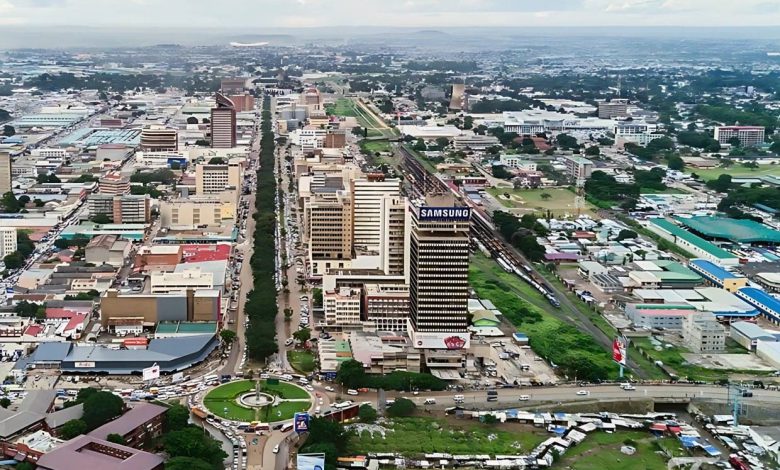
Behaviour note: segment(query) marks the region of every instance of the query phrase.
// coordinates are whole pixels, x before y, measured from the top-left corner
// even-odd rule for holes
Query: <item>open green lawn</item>
[[[667,460],[666,456],[657,452],[662,448],[675,457],[687,455],[680,448],[679,442],[672,438],[656,438],[644,431],[623,431],[610,434],[599,432],[590,433],[582,443],[569,449],[551,468],[555,469],[588,470],[663,470],[667,468]],[[625,455],[619,451],[626,440],[632,440],[629,444],[636,448],[636,453],[632,455]]]
[[[417,456],[424,453],[445,452],[455,454],[471,454],[482,453],[512,455],[527,453],[549,436],[533,428],[523,427],[516,425],[484,425],[475,420],[461,421],[445,420],[425,417],[393,418],[382,426],[389,429],[384,440],[381,435],[375,433],[372,437],[365,432],[350,439],[348,455],[376,452],[396,452],[409,456]]]
[[[662,190],[651,188],[640,188],[640,194],[686,194],[686,192],[677,188],[667,187],[666,189]]]
[[[699,169],[693,168],[685,168],[687,173],[694,173],[699,176],[704,181],[717,179],[720,174],[728,174],[734,177],[755,177],[772,175],[780,177],[780,165],[761,165],[756,169],[745,168],[738,164],[736,164],[728,168]]]
[[[316,367],[316,363],[314,355],[309,351],[295,350],[291,350],[287,352],[288,359],[293,368],[303,373],[308,373],[313,371]]]
[[[347,98],[340,98],[336,100],[335,104],[326,107],[329,114],[340,116],[349,117],[357,117],[358,115],[354,103],[351,99]]]
[[[252,421],[264,418],[264,410],[250,408],[240,405],[237,401],[238,396],[255,390],[255,381],[249,380],[241,380],[228,383],[217,387],[207,394],[204,400],[205,407],[212,413],[223,418],[244,421]],[[281,382],[277,385],[269,385],[264,381],[260,381],[260,386],[264,393],[270,393],[286,399],[308,399],[301,402],[282,402],[277,406],[273,406],[268,412],[269,420],[276,421],[291,419],[295,412],[307,410],[311,405],[308,392],[297,386],[287,383]]]
[[[492,195],[504,206],[510,208],[526,210],[530,212],[545,212],[549,210],[556,216],[576,216],[575,199],[575,194],[567,189],[557,188],[533,189],[524,190],[520,189],[498,188],[491,188],[487,191]],[[581,214],[586,214],[593,215],[595,210],[594,206],[584,200]],[[550,198],[542,197],[543,193],[549,195]],[[508,193],[509,198],[505,197]]]
[[[392,146],[388,140],[364,140],[360,142],[360,147],[365,150],[372,153],[381,152],[392,152]]]

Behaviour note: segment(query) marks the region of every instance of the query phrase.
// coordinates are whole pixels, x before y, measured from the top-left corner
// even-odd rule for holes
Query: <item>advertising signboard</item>
[[[79,362],[75,362],[74,365],[75,368],[94,368],[95,366],[95,362],[89,361],[83,361]]]
[[[294,431],[299,434],[309,431],[309,420],[310,418],[308,413],[304,412],[298,412],[300,413],[295,413],[294,418]]]
[[[612,350],[613,360],[622,366],[625,366],[627,362],[626,350],[627,340],[623,337],[616,337],[613,341]]]
[[[467,207],[432,207],[424,206],[419,208],[419,220],[427,221],[432,220],[469,220],[471,209]]]
[[[156,379],[160,377],[160,370],[159,366],[155,364],[153,366],[146,368],[142,370],[142,378],[144,381],[148,381]]]

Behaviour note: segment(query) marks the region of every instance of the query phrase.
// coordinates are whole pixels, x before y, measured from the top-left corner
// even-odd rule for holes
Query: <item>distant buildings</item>
[[[482,151],[492,146],[500,145],[500,143],[497,137],[490,135],[471,135],[465,134],[463,135],[455,136],[452,141],[453,147],[457,150],[464,150],[469,149],[478,151]]]
[[[581,181],[587,180],[591,176],[593,169],[593,163],[592,161],[577,155],[564,155],[563,160],[567,170],[567,176],[574,181],[583,180]]]
[[[236,146],[236,110],[234,105],[224,94],[216,93],[216,106],[211,109],[211,116],[210,120],[211,132],[211,148],[231,148]]]
[[[414,347],[425,349],[447,349],[456,350],[468,347],[470,337],[467,332],[469,287],[468,283],[470,232],[470,208],[455,205],[454,196],[430,196],[411,206],[410,265],[409,287],[410,291],[410,332]]]
[[[109,173],[99,179],[99,188],[98,190],[99,194],[108,195],[124,195],[130,193],[130,182],[129,178],[118,173]]]
[[[607,119],[628,117],[628,109],[629,99],[620,99],[614,98],[609,101],[598,101],[598,117],[602,119]]]
[[[246,88],[246,84],[247,80],[246,78],[236,77],[238,78],[226,78],[221,80],[220,85],[220,90],[223,95],[234,95],[243,94]]]
[[[760,126],[717,126],[714,131],[714,139],[721,144],[728,144],[731,139],[735,137],[738,138],[742,147],[754,147],[763,144],[765,139],[765,128]]]
[[[161,126],[152,126],[143,129],[141,133],[140,148],[143,151],[151,152],[170,151],[174,151],[178,150],[178,133],[176,129],[172,129]]]

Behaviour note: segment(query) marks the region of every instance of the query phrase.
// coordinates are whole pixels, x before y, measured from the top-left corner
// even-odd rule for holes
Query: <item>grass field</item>
[[[727,168],[701,169],[689,168],[685,169],[687,173],[694,173],[699,176],[704,181],[717,179],[720,174],[728,174],[734,177],[755,177],[772,175],[780,177],[780,165],[761,165],[759,168],[755,169],[744,168],[737,164]]]
[[[491,188],[487,191],[492,195],[504,206],[509,208],[526,210],[530,212],[545,212],[549,210],[556,216],[563,216],[567,215],[572,216],[576,215],[575,202],[575,194],[567,189],[556,188],[542,189],[533,189],[525,190],[501,188]],[[594,206],[587,202],[583,201],[583,207],[581,213],[592,215],[594,214]],[[543,198],[541,194],[550,194],[548,199]],[[509,198],[505,198],[505,194],[509,194]]]
[[[332,115],[348,117],[357,117],[358,114],[355,108],[354,102],[350,99],[346,98],[340,98],[336,100],[334,105],[327,106],[327,112]]]
[[[682,456],[686,455],[676,440],[671,438],[658,439],[641,430],[609,434],[598,432],[590,433],[582,443],[568,450],[551,468],[555,469],[588,470],[665,470],[667,466],[667,458],[657,451],[663,448],[668,453],[674,456]],[[632,455],[625,455],[619,451],[625,441],[636,448],[636,453]]]
[[[686,194],[686,192],[682,190],[670,187],[665,188],[667,189],[660,190],[652,188],[640,188],[640,194]]]
[[[264,416],[265,410],[249,408],[238,404],[237,399],[239,395],[255,390],[255,381],[249,380],[231,382],[220,386],[208,393],[204,399],[204,404],[209,411],[218,416],[232,420],[249,421],[257,420]],[[264,392],[273,394],[285,399],[308,399],[310,394],[301,388],[291,384],[281,382],[277,385],[269,385],[264,381],[260,381],[260,385]],[[308,400],[299,402],[282,402],[278,405],[270,408],[268,414],[270,421],[278,421],[292,418],[295,412],[308,410],[312,403]]]
[[[313,371],[316,367],[316,363],[314,355],[309,351],[291,350],[287,352],[288,359],[293,368],[303,373],[308,373]]]
[[[364,140],[360,142],[360,147],[365,150],[372,153],[381,152],[392,152],[392,146],[388,140]]]
[[[348,454],[363,454],[373,452],[397,452],[410,457],[426,453],[443,452],[458,454],[469,454],[482,453],[512,455],[527,453],[549,436],[535,429],[513,424],[485,425],[475,421],[463,421],[445,420],[423,417],[395,418],[382,425],[389,430],[384,439],[377,433],[372,437],[365,432],[350,439]]]

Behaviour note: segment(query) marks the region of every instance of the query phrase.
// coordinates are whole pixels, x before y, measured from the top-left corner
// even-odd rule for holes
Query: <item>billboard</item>
[[[309,422],[310,418],[308,413],[304,412],[298,412],[300,413],[295,413],[294,418],[294,431],[299,434],[309,431]]]
[[[467,207],[432,207],[424,206],[419,208],[419,220],[469,220],[471,209]]]
[[[144,381],[148,381],[156,379],[160,377],[160,367],[156,364],[150,367],[149,367],[142,370],[142,378]]]
[[[297,470],[324,470],[325,466],[325,454],[297,454]]]
[[[470,333],[444,333],[416,332],[412,331],[412,338],[414,347],[420,349],[442,349],[455,350],[468,349],[470,346]]]
[[[625,366],[627,362],[626,350],[627,342],[625,337],[616,337],[613,341],[612,349],[613,359],[614,361],[623,366]]]

